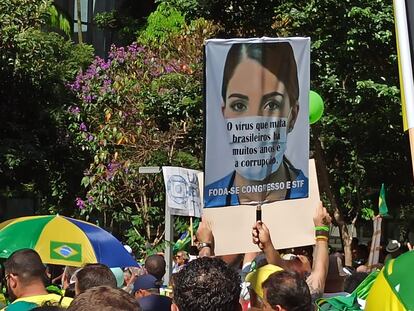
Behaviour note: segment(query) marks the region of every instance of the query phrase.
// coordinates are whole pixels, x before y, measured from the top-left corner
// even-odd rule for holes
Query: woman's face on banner
[[[290,110],[290,99],[284,83],[277,78],[274,74],[255,60],[248,58],[244,58],[237,66],[228,84],[226,95],[225,104],[223,108],[223,114],[225,119],[253,116],[278,117],[287,117]]]

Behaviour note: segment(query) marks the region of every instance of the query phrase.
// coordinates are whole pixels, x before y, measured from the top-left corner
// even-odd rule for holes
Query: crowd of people
[[[414,253],[402,251],[400,242],[391,240],[386,247],[389,254],[385,259],[385,269],[368,273],[366,263],[367,251],[356,239],[353,244],[354,267],[345,267],[342,254],[337,252],[330,252],[328,245],[331,219],[325,208],[320,204],[314,217],[315,231],[315,245],[287,251],[278,251],[272,242],[269,228],[261,221],[256,222],[252,229],[252,242],[258,246],[257,252],[242,255],[215,257],[214,252],[214,236],[208,226],[202,221],[197,232],[199,256],[190,256],[183,250],[177,252],[172,276],[167,288],[163,283],[166,270],[166,263],[162,254],[148,256],[141,268],[131,267],[113,268],[97,263],[88,264],[80,268],[66,266],[54,276],[51,268],[43,264],[40,257],[33,249],[22,249],[12,254],[3,264],[3,283],[6,300],[3,310],[82,310],[205,311],[273,310],[282,311],[343,310],[410,310],[414,300],[413,295],[406,295],[408,284],[414,277],[413,269],[400,268],[414,263]],[[388,278],[398,283],[398,289],[390,289],[390,293],[377,283]],[[395,280],[399,275],[404,275],[405,280]]]

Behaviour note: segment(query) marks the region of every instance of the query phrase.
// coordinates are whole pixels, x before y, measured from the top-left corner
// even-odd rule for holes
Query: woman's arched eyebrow
[[[276,91],[273,92],[269,93],[268,93],[264,95],[263,94],[262,101],[263,102],[264,102],[270,98],[278,96],[281,96],[283,100],[284,96],[283,94]]]
[[[247,96],[243,94],[237,93],[233,93],[229,95],[228,98],[232,98],[234,97],[246,100],[250,99],[247,97],[249,96]]]

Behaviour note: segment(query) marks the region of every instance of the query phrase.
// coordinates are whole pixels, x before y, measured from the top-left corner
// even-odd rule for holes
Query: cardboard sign
[[[314,160],[309,160],[309,198],[280,201],[262,205],[262,220],[269,228],[274,246],[279,249],[315,244],[315,240],[313,218],[314,212],[320,201],[318,184],[315,164]],[[210,226],[211,226],[215,241],[215,251],[216,255],[221,255],[243,253],[259,251],[258,246],[252,243],[252,227],[256,220],[256,207],[249,205],[241,205],[237,206],[231,206],[224,208],[203,208],[203,221],[207,221]]]

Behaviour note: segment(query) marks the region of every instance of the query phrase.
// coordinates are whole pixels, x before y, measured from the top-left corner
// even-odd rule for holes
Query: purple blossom
[[[171,65],[170,65],[166,65],[165,68],[164,67],[166,73],[170,73],[175,70],[174,69]]]
[[[94,136],[90,134],[88,134],[87,139],[89,142],[93,141],[94,140]]]
[[[79,114],[80,112],[80,108],[76,106],[74,108],[73,106],[69,108],[69,112],[75,115]]]
[[[88,196],[87,201],[90,205],[93,201],[94,200],[92,196]]]
[[[80,127],[79,127],[81,131],[86,132],[87,131],[87,127],[85,123],[83,121],[80,125]]]
[[[76,206],[80,209],[84,209],[85,207],[85,203],[81,198],[77,197],[75,201],[76,202]]]

